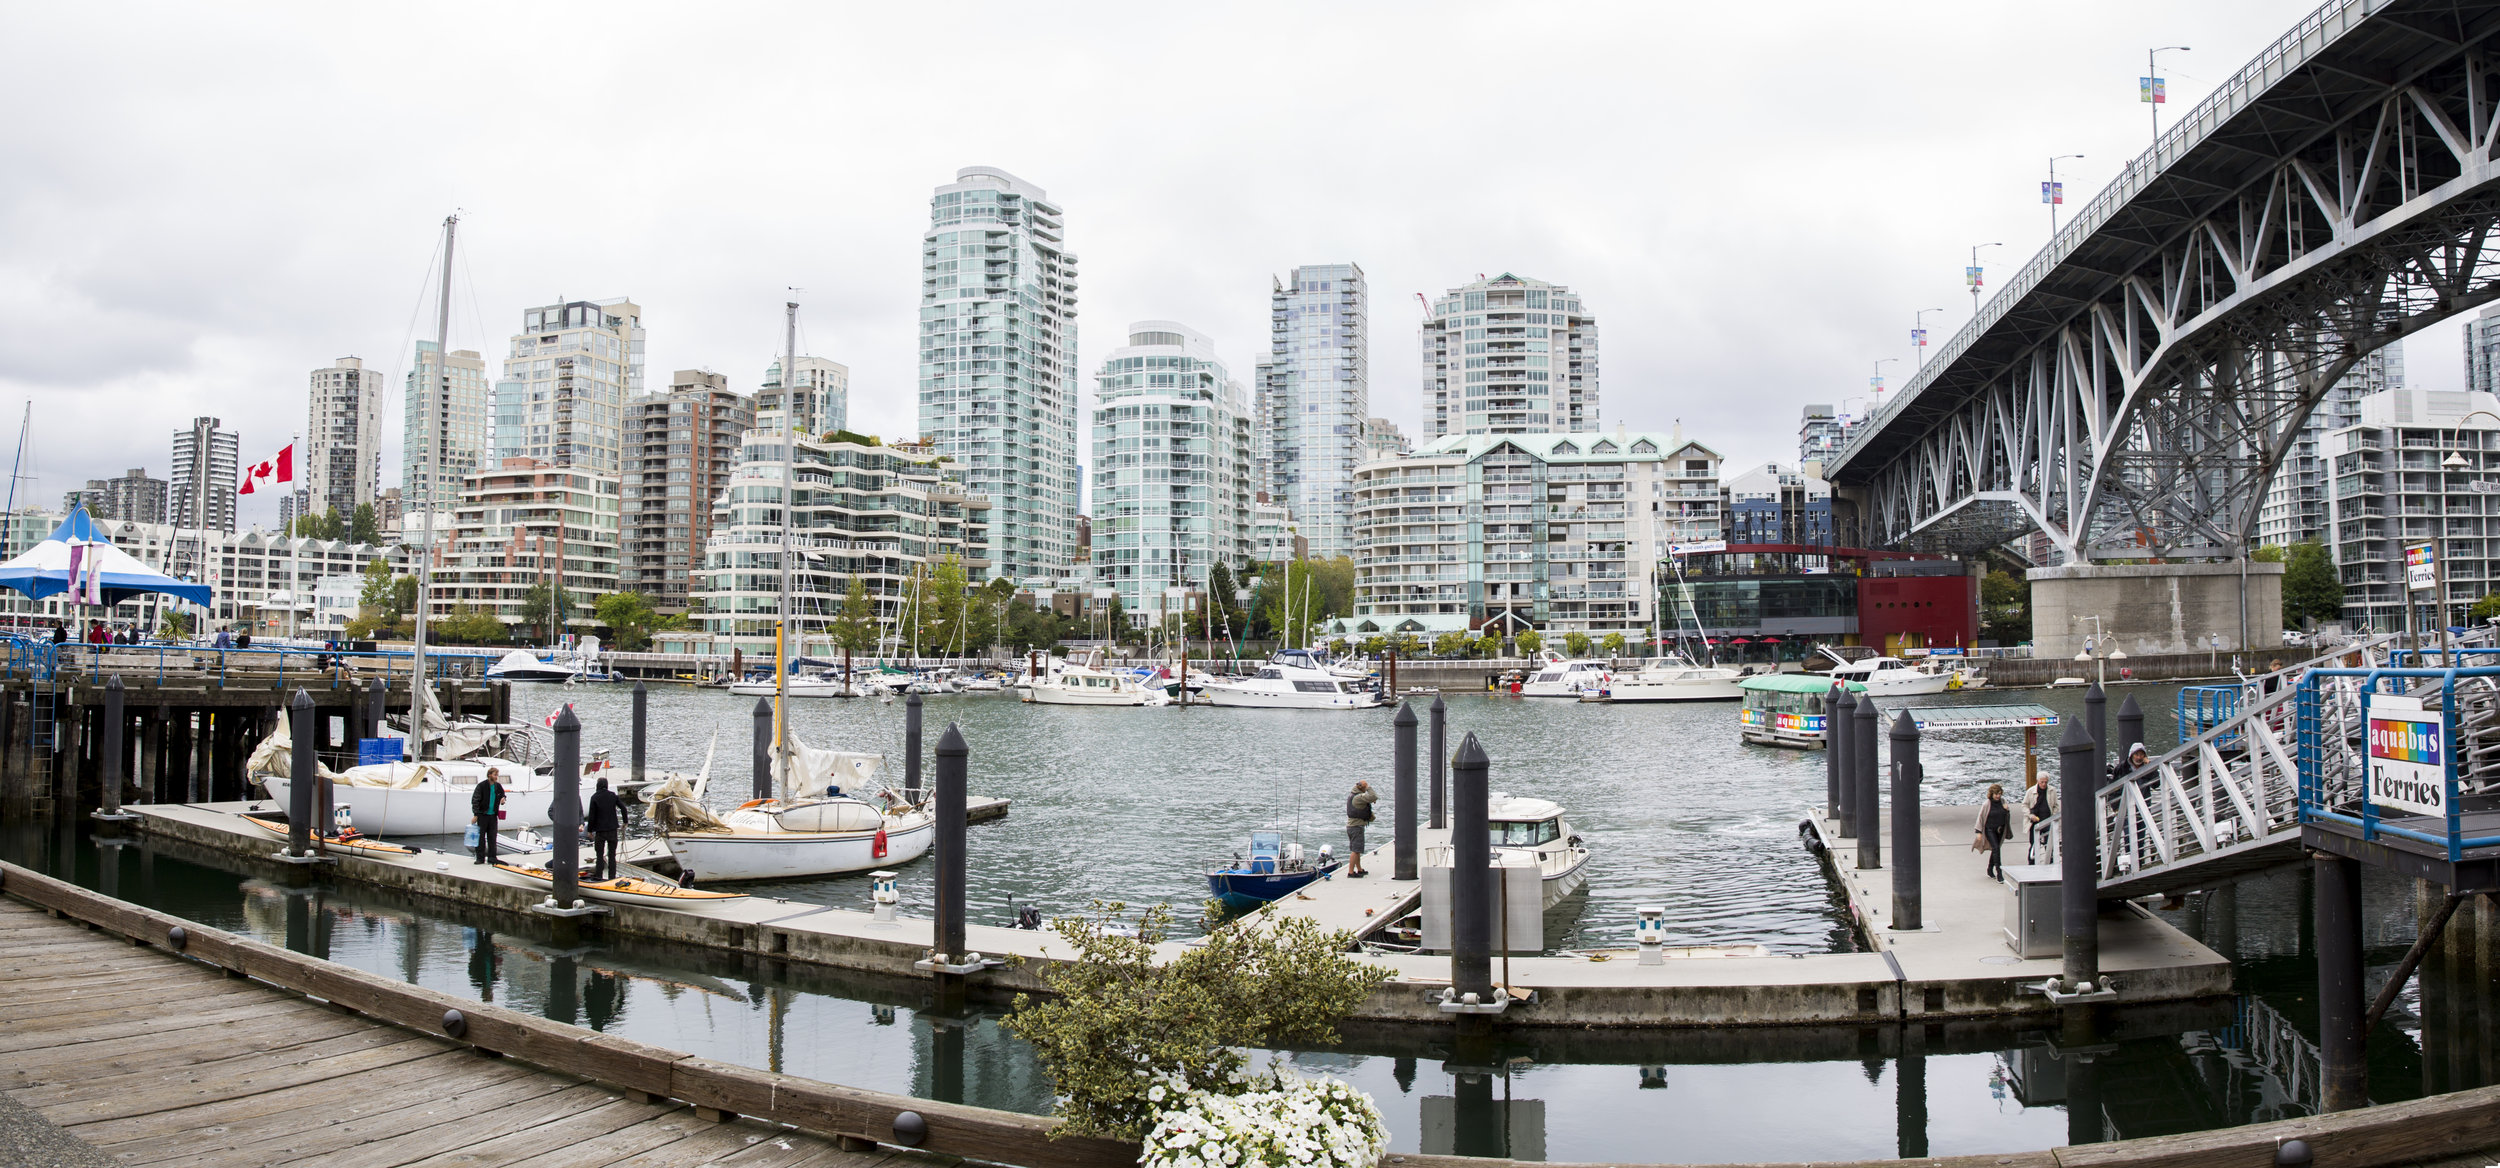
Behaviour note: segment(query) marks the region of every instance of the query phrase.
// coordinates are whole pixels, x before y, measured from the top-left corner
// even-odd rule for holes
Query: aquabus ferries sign
[[[2384,808],[2443,819],[2447,816],[2447,764],[2448,745],[2441,712],[2423,709],[2420,699],[2385,695],[2371,695],[2368,716],[2368,792],[2370,801]]]

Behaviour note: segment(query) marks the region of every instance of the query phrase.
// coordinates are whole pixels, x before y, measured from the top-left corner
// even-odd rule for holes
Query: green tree
[[[631,652],[643,651],[650,645],[651,635],[661,618],[646,596],[636,591],[624,591],[602,595],[595,605],[594,614],[598,622],[609,629],[618,649]]]
[[[364,579],[360,595],[360,607],[371,610],[391,610],[394,603],[393,576],[387,561],[377,557],[368,562],[362,572]]]
[[[543,644],[551,638],[551,632],[558,618],[560,601],[556,589],[549,581],[540,580],[532,582],[525,591],[521,602],[520,623],[531,627],[533,639]]]
[[[1473,648],[1476,655],[1485,658],[1493,658],[1499,656],[1501,651],[1501,638],[1496,632],[1487,631],[1476,637],[1473,642]]]
[[[1532,628],[1517,634],[1513,639],[1518,651],[1524,656],[1533,656],[1543,647],[1544,641],[1542,634]]]
[[[1600,643],[1600,648],[1610,657],[1622,656],[1627,647],[1627,641],[1620,631],[1608,633]]]
[[[1266,635],[1277,636],[1288,645],[1308,645],[1313,639],[1315,630],[1331,619],[1352,614],[1353,570],[1350,558],[1321,561],[1292,561],[1264,575],[1255,602]],[[1293,612],[1285,612],[1286,595],[1291,594]]]
[[[2286,563],[2286,548],[2280,545],[2265,545],[2258,548],[2250,555],[2250,559],[2255,562]]]
[[[296,537],[332,540],[343,538],[347,531],[347,523],[333,506],[325,514],[317,515],[308,514],[297,517],[289,526],[291,534]]]
[[[876,608],[867,591],[864,576],[854,575],[841,610],[831,623],[831,633],[835,644],[849,653],[857,654],[871,650],[877,641],[878,625]]]
[[[1416,635],[1410,632],[1398,632],[1389,637],[1389,647],[1402,657],[1410,658],[1421,655],[1425,650],[1425,643]]]
[[[2493,592],[2485,595],[2475,601],[2469,610],[2469,619],[2476,624],[2486,623],[2500,617],[2500,592]]]
[[[159,634],[168,637],[181,637],[190,635],[192,623],[192,614],[184,610],[173,610],[162,613],[159,623]]]
[[[928,651],[934,655],[955,652],[968,612],[968,584],[965,570],[959,558],[951,554],[943,557],[925,582],[921,603],[921,635]],[[965,648],[976,649],[980,646],[967,644]]]
[[[447,643],[477,644],[501,643],[509,637],[509,629],[491,613],[464,603],[455,606],[447,616],[429,624],[429,632],[437,634]]]
[[[1363,638],[1355,646],[1356,651],[1366,656],[1376,656],[1388,649],[1389,641],[1384,635],[1373,634]]]
[[[2318,541],[2304,541],[2289,548],[2282,584],[2282,618],[2287,628],[2303,625],[2307,620],[2330,621],[2340,618],[2343,601],[2343,585],[2326,548]]]
[[[1208,579],[1209,626],[1217,638],[1226,637],[1238,631],[1240,602],[1233,595],[1238,589],[1233,573],[1227,565],[1219,562],[1211,568]]]
[[[1567,656],[1575,658],[1585,658],[1591,653],[1592,641],[1588,634],[1577,630],[1566,632],[1563,639]]]
[[[1456,658],[1466,654],[1472,646],[1472,640],[1463,633],[1454,631],[1441,634],[1434,639],[1431,650],[1437,657]]]
[[[1045,1000],[1019,993],[1005,1028],[1033,1046],[1059,1099],[1056,1110],[1070,1134],[1136,1140],[1152,1126],[1158,1106],[1149,1092],[1173,1077],[1187,1090],[1237,1092],[1248,1048],[1305,1049],[1336,1045],[1339,1025],[1391,971],[1355,960],[1350,932],[1326,930],[1307,918],[1265,913],[1219,928],[1210,920],[1204,938],[1166,957],[1156,949],[1170,935],[1171,909],[1158,904],[1128,919],[1123,904],[1096,902],[1093,916],[1062,918],[1052,928],[1074,948],[1074,961],[1040,968],[1037,976],[1057,997]]]
[[[378,546],[381,542],[380,524],[374,505],[367,503],[357,505],[349,522],[348,537],[352,542]]]
[[[1981,635],[2002,645],[2014,645],[2029,641],[2031,634],[2031,622],[2028,608],[2029,588],[2027,579],[2002,569],[1991,572],[1983,578],[1980,587]]]

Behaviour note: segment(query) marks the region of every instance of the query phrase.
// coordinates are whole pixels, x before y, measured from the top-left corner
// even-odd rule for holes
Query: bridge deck
[[[88,930],[13,900],[0,903],[0,1149],[38,1147],[60,1164],[313,1165],[366,1168],[444,1163],[570,1168],[714,1164],[739,1168],[858,1168],[915,1157],[839,1151],[831,1141],[753,1120],[709,1123],[681,1105],[631,1102],[618,1091],[324,1006],[312,1000]]]

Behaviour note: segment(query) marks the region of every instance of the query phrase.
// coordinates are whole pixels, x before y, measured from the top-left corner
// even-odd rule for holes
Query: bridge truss
[[[2308,416],[2338,379],[2371,350],[2500,297],[2500,158],[2500,3],[2340,0],[2319,10],[2219,90],[2110,186],[1880,413],[1836,460],[1832,477],[1857,498],[1877,539],[1969,552],[2036,528],[2047,533],[2069,560],[2238,555],[2247,545],[2269,484]]]

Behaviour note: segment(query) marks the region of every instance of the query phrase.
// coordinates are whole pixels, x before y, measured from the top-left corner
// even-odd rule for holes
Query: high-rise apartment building
[[[349,355],[310,373],[308,422],[298,460],[299,491],[303,510],[316,516],[335,509],[341,516],[351,516],[359,506],[373,504],[380,487],[382,426],[381,411],[384,389],[379,371],[365,369],[360,359]]]
[[[2466,366],[2465,389],[2470,392],[2500,394],[2500,305],[2483,310],[2478,316],[2466,322],[2463,332],[2464,354]]]
[[[1577,295],[1564,286],[1508,274],[1456,288],[1435,300],[1421,331],[1424,403],[1421,441],[1452,434],[1525,434],[1596,431],[1599,424],[1598,328]]]
[[[223,429],[220,418],[196,417],[189,427],[173,432],[168,497],[168,514],[175,527],[231,532],[235,531],[238,452],[237,433]]]
[[[688,607],[692,579],[702,571],[713,518],[713,504],[727,487],[739,459],[742,434],[755,424],[754,400],[730,390],[724,375],[683,369],[673,375],[668,392],[637,397],[628,408],[619,572],[620,587],[644,593],[661,612],[683,612]]]
[[[848,429],[849,369],[841,363],[819,357],[799,356],[795,360],[792,422],[802,434],[820,435]],[[775,427],[785,407],[780,360],[776,359],[766,370],[765,379],[751,406],[756,416],[773,415]],[[733,432],[731,446],[736,446]]]
[[[1207,336],[1174,321],[1143,321],[1130,326],[1129,344],[1113,351],[1099,369],[1092,419],[1092,562],[1097,586],[1116,588],[1128,617],[1141,623],[1164,611],[1186,611],[1169,605],[1165,590],[1175,587],[1202,594],[1214,564],[1239,567],[1249,558],[1255,473],[1249,400],[1243,386],[1231,377]]]
[[[596,626],[595,606],[600,597],[618,590],[619,486],[617,478],[527,459],[512,459],[467,476],[448,537],[438,533],[429,603],[434,618],[448,617],[463,607],[485,612],[510,625],[524,626],[529,587],[544,583],[552,589],[561,612],[533,634],[546,639]]]
[[[600,301],[572,301],[524,310],[524,331],[513,336],[502,376],[494,388],[494,449],[497,460],[529,458],[561,467],[579,467],[610,476],[620,475],[623,462],[623,429],[626,404],[643,391],[645,334],[638,306],[625,298]]]
[[[1065,250],[1063,212],[1041,189],[993,167],[960,170],[957,181],[937,188],[931,202],[931,227],[924,233],[918,418],[920,433],[956,462],[968,491],[991,499],[989,574],[1047,588],[1073,561],[1080,490],[1078,458],[1077,258]]]
[[[2402,387],[2405,379],[2402,341],[2385,345],[2363,356],[2344,377],[2338,380],[2303,422],[2291,448],[2280,465],[2261,504],[2256,539],[2259,545],[2287,545],[2312,540],[2325,541],[2332,532],[2327,496],[2332,484],[2322,451],[2325,435],[2359,424],[2363,399]]]
[[[149,477],[143,468],[132,468],[118,478],[87,480],[84,489],[68,492],[65,506],[74,507],[83,503],[93,519],[164,525],[169,513],[169,486],[166,480]]]
[[[1845,429],[1841,416],[1832,404],[1809,404],[1803,407],[1799,439],[1799,459],[1801,463],[1829,463],[1837,454],[1845,440]]]
[[[1366,420],[1363,430],[1364,462],[1400,457],[1412,452],[1412,443],[1393,422],[1383,418],[1373,417]]]
[[[2350,424],[2327,433],[2322,442],[2334,490],[2328,491],[2333,553],[2344,587],[2342,618],[2348,627],[2376,633],[2406,629],[2408,604],[2417,628],[2470,624],[2467,609],[2500,582],[2500,547],[2483,536],[2492,524],[2500,524],[2500,495],[2484,489],[2500,466],[2500,398],[2488,393],[2395,389],[2361,398]],[[2444,578],[2446,608],[2442,613],[2438,590],[2410,591],[2406,582],[2407,548],[2433,544]]]
[[[1260,422],[1266,433],[1268,490],[1294,513],[1315,559],[1351,555],[1351,534],[1346,519],[1355,468],[1365,460],[1368,407],[1367,285],[1362,270],[1355,263],[1298,266],[1287,279],[1271,282],[1271,355],[1262,370],[1266,394]]]
[[[443,359],[434,341],[417,341],[415,360],[408,376],[404,400],[402,489],[404,506],[413,511],[449,512],[456,503],[466,478],[489,462],[489,396],[484,360],[475,350],[455,350]]]

